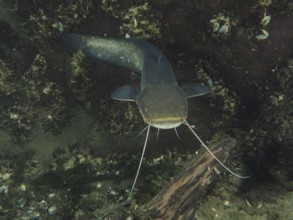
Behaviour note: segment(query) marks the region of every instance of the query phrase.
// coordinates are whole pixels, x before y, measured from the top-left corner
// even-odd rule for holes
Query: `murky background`
[[[179,84],[199,82],[212,87],[211,95],[190,99],[188,120],[202,139],[209,145],[219,142],[225,138],[233,138],[237,143],[231,154],[228,166],[237,173],[251,175],[250,179],[242,180],[222,171],[210,182],[208,187],[199,191],[188,205],[193,214],[188,218],[201,220],[210,219],[293,219],[292,173],[293,115],[293,2],[288,0],[250,0],[246,1],[226,0],[184,0],[171,0],[125,1],[119,0],[53,0],[49,1],[25,0],[0,0],[0,213],[0,219],[155,219],[159,216],[150,211],[147,204],[163,189],[172,184],[173,177],[184,172],[184,166],[201,147],[185,125],[178,128],[180,141],[173,130],[161,131],[158,140],[156,129],[152,129],[140,175],[130,204],[118,206],[127,199],[138,165],[145,135],[138,135],[146,125],[140,115],[136,104],[111,100],[110,95],[115,88],[125,84],[139,85],[140,76],[135,72],[96,62],[79,52],[75,53],[66,46],[61,36],[65,32],[124,38],[127,34],[135,38],[148,40],[163,50],[172,65]],[[187,210],[180,210],[184,217]],[[200,177],[199,182],[206,183]]]

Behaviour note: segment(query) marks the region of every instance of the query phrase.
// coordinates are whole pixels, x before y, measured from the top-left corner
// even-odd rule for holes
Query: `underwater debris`
[[[262,7],[268,7],[272,4],[272,0],[258,0],[258,4]]]
[[[0,127],[10,134],[15,143],[25,143],[30,139],[30,135],[34,126],[42,125],[45,130],[58,134],[71,118],[71,112],[70,112],[60,87],[57,83],[49,81],[47,77],[47,62],[44,56],[37,53],[28,70],[23,73],[21,77],[17,77],[18,72],[13,72],[9,70],[2,60],[0,63],[0,85],[1,93],[6,95],[8,97],[3,99],[2,111]]]
[[[28,113],[18,105],[16,106],[13,102],[11,103],[10,103],[6,106],[2,106],[1,122],[0,124],[2,129],[6,131],[7,133],[11,135],[12,141],[16,143],[24,143],[29,140],[31,132],[31,129],[33,124]]]
[[[47,62],[44,56],[37,54],[34,59],[29,70],[25,72],[22,78],[22,83],[21,81],[23,91],[21,95],[23,100],[28,100],[28,102],[20,102],[22,108],[27,109],[30,119],[34,124],[38,124],[35,119],[38,118],[41,122],[42,126],[46,131],[50,131],[53,133],[60,133],[62,127],[63,127],[68,123],[72,116],[72,115],[68,107],[60,87],[57,83],[49,81],[46,76],[47,72]]]
[[[154,219],[190,219],[194,214],[196,207],[194,201],[198,201],[200,197],[206,190],[208,186],[212,184],[217,175],[213,170],[220,166],[209,153],[201,150],[200,155],[194,155],[186,164],[182,171],[174,179],[170,185],[164,190],[153,198],[151,201],[144,205],[144,209],[146,209]],[[226,138],[210,147],[213,152],[224,162],[230,157],[229,152],[231,152],[236,145],[236,141],[233,139]]]
[[[87,69],[90,69],[88,62],[84,62],[84,55],[81,51],[77,51],[79,52],[73,54],[68,63],[68,71],[67,71],[69,75],[68,78],[68,83],[71,90],[74,94],[76,99],[81,103],[85,103],[89,101],[88,93],[91,88],[96,84],[97,74],[93,73],[92,75],[92,71],[87,71]]]
[[[292,184],[290,181],[293,165],[289,155],[290,155],[291,147],[293,143],[293,117],[292,102],[293,104],[292,89],[293,63],[292,58],[281,68],[273,71],[270,76],[275,89],[271,89],[269,94],[263,97],[260,108],[261,113],[261,117],[253,123],[249,133],[245,137],[245,143],[246,148],[244,152],[245,159],[253,171],[258,172],[263,174],[259,178],[269,176],[280,182],[285,187],[289,190],[293,188]]]
[[[212,115],[213,124],[220,124],[216,129],[232,131],[235,136],[248,135],[254,137],[243,144],[244,154],[248,153],[253,164],[257,159],[257,164],[268,170],[273,178],[289,189],[288,179],[291,160],[290,155],[292,143],[292,134],[289,83],[292,72],[275,70],[273,74],[279,79],[265,90],[257,90],[257,93],[248,94],[254,84],[257,88],[261,89],[260,81],[257,77],[271,68],[257,68],[268,64],[273,65],[279,60],[283,60],[289,55],[281,50],[282,44],[289,45],[284,36],[290,36],[290,28],[281,32],[284,26],[290,27],[291,19],[276,19],[292,16],[292,3],[288,1],[260,1],[266,7],[270,6],[268,16],[272,16],[273,20],[263,17],[263,13],[259,13],[256,19],[243,9],[258,1],[235,1],[233,5],[229,3],[211,7],[215,1],[169,1],[149,1],[150,13],[156,15],[162,13],[162,19],[156,19],[162,36],[160,40],[173,60],[175,52],[194,53],[193,59],[222,60],[219,65],[214,66],[220,73],[218,78],[208,72],[210,85],[219,86],[210,103],[220,113]],[[139,19],[121,20],[134,2],[112,0],[90,1],[96,7],[83,18],[83,12],[77,8],[76,13],[65,15],[74,23],[67,25],[56,13],[59,4],[70,7],[88,1],[46,1],[15,1],[21,3],[21,13],[44,16],[44,21],[38,18],[29,25],[23,27],[27,32],[17,32],[21,40],[38,39],[30,45],[20,46],[19,41],[10,38],[11,50],[19,51],[19,60],[11,57],[2,61],[11,73],[0,76],[6,84],[1,85],[1,130],[8,131],[12,128],[11,136],[23,139],[21,135],[30,136],[30,132],[26,133],[25,127],[32,129],[41,121],[44,129],[56,126],[55,130],[62,131],[63,126],[51,124],[62,119],[53,109],[63,106],[65,116],[76,102],[87,107],[92,83],[100,77],[82,76],[82,71],[91,75],[91,63],[77,63],[76,70],[81,66],[79,78],[69,74],[58,74],[63,78],[55,79],[49,75],[51,70],[64,69],[64,63],[51,62],[53,55],[56,60],[62,60],[66,55],[58,38],[63,30],[86,31],[114,36],[121,35],[118,25],[129,24],[131,29],[143,27]],[[120,151],[128,151],[123,155],[112,155],[95,157],[93,152],[99,151],[104,153],[105,146],[97,146],[87,153],[79,151],[74,157],[68,154],[58,169],[42,167],[36,162],[26,161],[34,166],[24,165],[24,171],[11,168],[11,175],[7,183],[14,181],[11,185],[4,185],[0,198],[0,218],[7,219],[75,219],[96,219],[106,209],[124,201],[137,164],[139,155],[128,156],[130,149],[137,146],[118,136],[119,141],[125,141],[128,146]],[[198,215],[191,217],[198,219],[238,219],[288,219],[292,216],[289,192],[270,186],[266,193],[264,183],[256,190],[255,182],[250,188],[246,183],[238,185],[225,181],[226,177],[217,182],[216,190],[203,197],[204,201],[197,205]],[[136,197],[139,203],[149,201],[154,194],[172,179],[172,173],[179,167],[173,163],[180,155],[174,154],[172,158],[161,154],[162,149],[157,148],[150,151],[151,157],[145,159],[143,174],[137,186]],[[136,135],[143,124],[138,111],[132,106],[118,104],[108,101],[108,97],[95,93],[95,97],[103,112],[94,111],[101,120],[97,122],[99,128],[122,134]],[[226,46],[227,51],[215,46],[215,40],[211,40],[211,28],[207,31],[207,24],[212,15],[220,11],[227,10],[241,22],[236,27],[232,24],[231,30],[236,37],[229,37],[227,42],[221,42],[216,45]],[[33,84],[37,89],[30,106],[24,105],[23,100],[28,100],[26,93],[18,94],[26,83],[21,77],[30,64],[31,57],[35,56],[35,49],[41,55],[39,64],[44,71]],[[237,108],[243,106],[243,95],[249,99],[256,98],[261,104],[266,101],[266,106],[261,106],[261,113],[266,107],[268,111],[254,118],[259,124],[246,124],[247,118],[238,117]],[[276,36],[282,39],[271,43],[272,48],[277,48],[278,53],[272,53],[261,46],[268,46],[265,41],[259,48],[248,46],[256,42],[255,37],[258,33],[272,39]],[[140,211],[141,205],[133,203],[133,208],[136,215],[125,209],[123,215],[112,215],[113,219],[146,219],[149,215]],[[250,54],[245,51],[247,45],[248,51],[253,48],[264,58],[265,62],[259,61],[256,65],[249,58]],[[259,163],[261,159],[254,154],[264,155],[275,149],[280,149],[269,162]],[[165,141],[157,143],[158,147],[175,148],[181,144]],[[107,3],[106,14],[99,11],[102,2]],[[263,202],[250,197],[248,193],[267,199]],[[66,76],[74,80],[69,86],[71,91],[67,90]],[[59,102],[53,100],[54,94],[65,99]],[[224,118],[234,122],[231,126],[225,126]],[[95,164],[94,159],[99,161],[100,166],[84,166],[88,164]],[[222,194],[218,193],[221,186],[229,189]],[[280,82],[280,90],[273,91],[277,81]],[[107,28],[97,25],[97,21],[104,21]],[[252,208],[245,205],[245,198],[249,198]],[[267,86],[268,76],[261,82],[263,86]],[[18,160],[11,160],[10,165],[18,164]],[[274,143],[271,149],[267,148],[267,143]],[[223,26],[221,33],[227,31],[227,26]],[[29,22],[20,19],[19,25]],[[243,194],[241,188],[244,184],[246,188]],[[271,127],[276,128],[276,133],[272,133]],[[174,27],[163,33],[168,26]],[[214,57],[214,51],[218,51],[218,56]],[[276,114],[276,119],[272,120],[272,114]],[[272,167],[264,166],[276,162]],[[271,56],[271,63],[265,58]],[[185,9],[190,7],[193,14]],[[199,122],[196,127],[203,129]],[[40,8],[45,13],[37,13]],[[268,32],[267,36],[259,28]],[[186,80],[194,80],[193,75]],[[243,84],[242,98],[240,88]],[[120,110],[127,113],[119,115]],[[45,181],[40,183],[41,175]],[[118,83],[113,81],[112,88]],[[180,16],[189,18],[180,20]],[[229,60],[226,66],[223,60]],[[205,114],[211,117],[211,111]],[[245,132],[252,129],[250,135]],[[179,131],[181,137],[187,137]],[[280,29],[273,29],[273,24]],[[23,61],[18,67],[18,60]],[[19,66],[26,66],[20,71]],[[60,148],[67,148],[60,143]],[[201,115],[203,121],[207,116]],[[175,9],[183,12],[175,13]],[[172,42],[168,40],[168,36],[172,38]],[[253,187],[256,191],[249,192]],[[203,23],[197,18],[203,18]],[[213,82],[223,80],[218,84]],[[242,131],[236,131],[240,126]],[[239,38],[247,40],[241,42]],[[52,103],[56,104],[52,110]],[[16,157],[23,156],[16,153]],[[252,68],[243,68],[250,65]],[[37,23],[40,25],[39,33]],[[211,133],[215,126],[212,125]],[[100,71],[104,74],[108,71]],[[203,131],[204,135],[210,136]]]
[[[212,25],[212,37],[217,40],[224,40],[228,38],[231,34],[231,22],[229,17],[227,16],[225,16],[221,13],[219,13],[219,14],[215,16],[210,20],[210,24]]]
[[[15,92],[16,89],[15,86],[12,76],[12,72],[9,68],[7,64],[2,60],[0,60],[0,93],[7,95],[10,95]]]
[[[200,80],[201,80],[211,87],[212,91],[211,92],[210,104],[212,107],[216,107],[221,113],[218,118],[216,122],[213,122],[213,126],[216,127],[221,126],[230,119],[234,118],[237,112],[238,107],[239,109],[240,102],[239,98],[234,92],[229,90],[230,89],[225,86],[225,84],[222,79],[212,79],[208,74],[202,67],[202,63],[199,63],[196,67],[195,73]]]
[[[121,26],[120,25],[120,30],[123,35],[128,34],[132,37],[136,38],[147,39],[152,39],[161,38],[160,26],[161,26],[158,19],[158,15],[153,12],[155,11],[151,9],[148,3],[138,6],[136,6],[129,8],[127,12],[122,13],[120,17],[121,17],[123,22]]]
[[[262,34],[257,35],[255,38],[258,40],[263,40],[268,38],[269,36],[268,32],[266,30],[262,29],[260,29],[262,33]]]
[[[265,29],[269,23],[271,19],[271,16],[267,15],[267,9],[271,4],[271,0],[259,0],[260,12],[261,13],[263,13],[262,18],[260,22],[260,26],[261,26],[260,30],[262,33],[255,36],[256,39],[259,40],[263,40],[268,38],[269,36],[269,34],[267,30]]]
[[[100,7],[106,12],[110,15],[114,17],[115,18],[119,18],[119,14],[120,14],[119,8],[120,4],[119,4],[118,0],[102,0],[100,3]]]
[[[81,22],[86,19],[92,8],[92,0],[87,0],[83,1],[79,1],[61,2],[58,5],[53,2],[46,2],[46,3],[35,1],[31,1],[31,7],[29,7],[29,17],[27,21],[23,24],[25,28],[26,33],[31,41],[35,43],[38,42],[42,42],[46,39],[51,38],[51,39],[59,37],[62,32],[67,30],[73,25],[79,24]]]
[[[271,17],[272,16],[265,15],[264,16],[260,23],[262,27],[264,27],[268,25],[270,21]]]
[[[99,101],[98,109],[99,109],[96,126],[96,130],[106,130],[110,132],[110,133],[114,133],[118,135],[124,135],[133,136],[138,134],[137,130],[143,127],[144,123],[141,117],[136,105],[133,103],[122,103],[114,102],[107,97],[105,97]]]

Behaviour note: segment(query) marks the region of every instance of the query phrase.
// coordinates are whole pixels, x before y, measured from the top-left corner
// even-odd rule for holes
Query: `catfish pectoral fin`
[[[138,94],[138,90],[134,87],[130,85],[125,85],[118,88],[111,94],[111,98],[116,100],[125,101],[136,101],[137,96]]]
[[[181,88],[184,92],[186,94],[187,98],[196,97],[194,96],[199,96],[207,94],[211,92],[211,88],[207,86],[202,85],[198,83],[193,83],[195,84],[187,84],[182,86]]]

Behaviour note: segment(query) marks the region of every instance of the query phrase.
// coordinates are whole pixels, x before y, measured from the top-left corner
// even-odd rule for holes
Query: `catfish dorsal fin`
[[[198,83],[194,83],[192,84],[184,84],[181,88],[184,92],[186,94],[187,98],[196,97],[194,96],[199,96],[207,94],[211,92],[211,88],[207,86],[202,85]]]
[[[118,88],[112,92],[111,97],[111,98],[115,100],[126,101],[136,101],[137,96],[138,94],[138,90],[134,87],[130,85],[125,85]]]

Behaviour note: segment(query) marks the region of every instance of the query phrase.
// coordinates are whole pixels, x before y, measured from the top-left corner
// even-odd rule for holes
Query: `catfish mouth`
[[[148,120],[145,120],[145,122],[156,128],[161,129],[170,129],[175,128],[179,126],[184,122],[184,118],[180,117],[175,117],[173,118],[160,118]]]
[[[181,89],[176,85],[156,85],[154,86],[150,86],[140,91],[137,101],[138,107],[141,114],[145,122],[153,127],[161,129],[170,129],[175,128],[182,124],[187,117],[187,112],[188,108],[187,99],[185,95]]]

